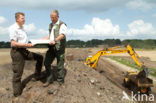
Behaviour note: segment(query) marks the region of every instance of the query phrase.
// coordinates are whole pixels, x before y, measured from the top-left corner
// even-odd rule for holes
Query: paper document
[[[49,44],[50,42],[50,40],[30,40],[32,44],[36,45],[37,44]]]

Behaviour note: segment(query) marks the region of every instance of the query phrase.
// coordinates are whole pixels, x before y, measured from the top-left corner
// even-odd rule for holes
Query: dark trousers
[[[13,76],[13,81],[12,79],[13,85],[13,92],[14,96],[18,96],[22,94],[22,92],[23,88],[21,83],[21,79],[23,72],[25,61],[26,60],[36,60],[37,62],[36,64],[35,75],[40,75],[42,66],[43,58],[43,56],[42,55],[31,52],[23,48],[23,49],[21,48],[17,48],[19,49],[11,49],[11,52],[10,52],[12,60],[12,64]]]
[[[56,58],[57,60],[57,67],[58,71],[57,75],[58,73],[57,81],[60,82],[64,82],[65,72],[64,65],[65,51],[63,50],[56,50],[55,46],[51,46],[50,48],[49,46],[48,52],[47,50],[46,55],[44,63],[46,70],[47,78],[47,82],[52,83],[54,79],[53,76],[52,70],[51,69],[51,65],[54,59]]]

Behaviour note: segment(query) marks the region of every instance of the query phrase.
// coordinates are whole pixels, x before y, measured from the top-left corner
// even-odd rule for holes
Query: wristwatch
[[[56,42],[57,42],[55,38],[54,40]]]

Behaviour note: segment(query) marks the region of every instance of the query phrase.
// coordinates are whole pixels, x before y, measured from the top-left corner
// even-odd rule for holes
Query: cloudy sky
[[[47,35],[48,35],[48,26],[50,22],[50,11],[53,9],[58,9],[60,13],[60,19],[66,23],[68,28],[68,33],[66,34],[67,40],[76,39],[84,40],[97,39],[104,39],[111,38],[124,40],[122,39],[156,39],[156,0],[1,0],[0,5],[0,41],[9,41],[8,29],[10,25],[12,25],[15,21],[14,16],[15,12],[24,12],[26,16],[25,30],[28,34],[29,39],[38,39]]]

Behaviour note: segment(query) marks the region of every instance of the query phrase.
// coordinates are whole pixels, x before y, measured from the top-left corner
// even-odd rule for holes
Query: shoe
[[[21,96],[14,97],[12,98],[12,102],[10,103],[15,103],[24,102],[26,98],[25,97],[20,95]]]
[[[34,75],[34,77],[30,80],[35,81],[37,81],[41,79],[42,78],[41,75]]]
[[[14,98],[21,96],[21,94],[14,94]]]
[[[60,85],[60,86],[65,82],[62,81],[57,83]]]
[[[47,87],[52,83],[47,82],[43,84],[43,87]]]
[[[37,81],[39,80],[33,77],[31,80],[33,81]]]
[[[61,85],[64,83],[64,79],[57,79],[58,84]]]
[[[35,81],[37,81],[41,79],[39,78],[34,77],[30,80]]]

